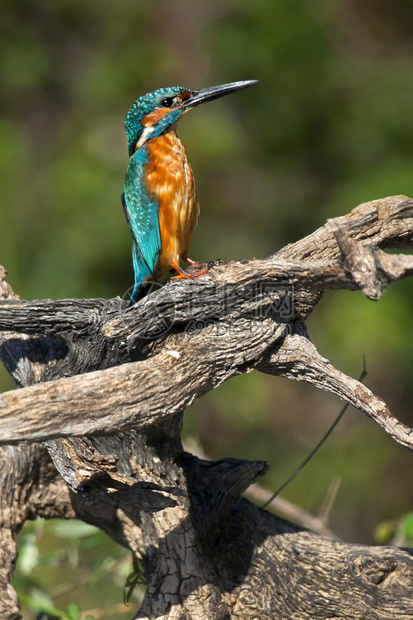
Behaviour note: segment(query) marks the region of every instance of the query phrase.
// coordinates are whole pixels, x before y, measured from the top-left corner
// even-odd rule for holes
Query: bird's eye
[[[167,108],[171,108],[173,104],[173,100],[174,101],[172,97],[167,97],[161,100],[161,104],[162,106]]]

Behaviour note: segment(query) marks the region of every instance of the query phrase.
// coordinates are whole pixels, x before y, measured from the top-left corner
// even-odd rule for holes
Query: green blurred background
[[[122,123],[128,108],[139,95],[162,86],[181,85],[196,88],[243,79],[260,79],[259,85],[199,109],[185,118],[179,129],[195,173],[202,213],[190,254],[199,260],[263,257],[313,231],[330,217],[345,214],[359,203],[393,194],[413,195],[412,159],[413,149],[413,2],[376,0],[256,0],[161,1],[57,0],[3,0],[0,7],[0,148],[1,262],[8,270],[10,283],[23,298],[110,297],[124,294],[133,282],[130,253],[131,239],[119,201],[128,159]],[[212,459],[229,456],[268,460],[272,470],[262,482],[270,489],[277,487],[315,444],[340,410],[339,400],[305,385],[254,373],[231,380],[187,410],[185,431]],[[284,492],[284,496],[316,515],[334,477],[342,481],[331,514],[331,528],[346,541],[373,543],[380,524],[396,522],[412,509],[411,455],[357,411],[350,411],[316,458]],[[367,386],[384,398],[396,416],[412,426],[413,348],[411,341],[412,282],[393,284],[378,304],[368,301],[360,293],[330,292],[309,319],[309,332],[321,352],[343,371],[357,377],[361,372],[363,352],[367,359]],[[49,592],[84,569],[94,572],[102,557],[116,559],[118,551],[101,537],[91,551],[84,550],[70,577],[67,572],[45,575],[37,562],[20,577],[35,579]],[[55,554],[68,544],[50,526],[36,525],[24,530],[41,552]],[[75,590],[55,601],[62,608],[73,599],[88,610],[102,603],[102,585]],[[106,588],[114,605],[122,601],[122,587]],[[0,390],[12,389],[11,381],[1,368]],[[126,617],[117,612],[107,617]]]

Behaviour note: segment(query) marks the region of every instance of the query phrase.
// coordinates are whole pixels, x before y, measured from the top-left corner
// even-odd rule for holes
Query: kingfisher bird
[[[193,233],[198,221],[199,209],[193,173],[183,145],[175,133],[177,122],[185,113],[202,103],[213,100],[255,84],[258,80],[247,80],[196,90],[183,87],[162,88],[139,98],[128,111],[124,125],[130,159],[126,175],[122,203],[133,239],[132,255],[135,281],[129,305],[133,305],[146,294],[152,282],[161,280],[171,269],[178,273],[175,279],[197,277],[209,271],[207,266],[189,258],[188,253]],[[180,267],[180,260],[200,269],[194,273],[188,273]]]

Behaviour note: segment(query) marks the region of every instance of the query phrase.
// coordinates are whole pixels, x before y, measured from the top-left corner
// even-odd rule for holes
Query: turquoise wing
[[[134,287],[131,297],[131,305],[137,301],[147,278],[154,275],[158,261],[161,245],[159,223],[158,204],[155,197],[148,195],[144,174],[145,166],[147,162],[147,155],[145,149],[140,149],[131,157],[126,176],[122,201],[127,220],[133,239],[133,249],[132,253],[135,281]]]

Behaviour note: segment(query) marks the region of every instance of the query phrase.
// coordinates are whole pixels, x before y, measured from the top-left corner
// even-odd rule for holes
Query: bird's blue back
[[[143,146],[135,152],[130,159],[125,180],[123,204],[129,227],[133,237],[133,246],[132,253],[135,282],[131,298],[131,304],[137,300],[142,286],[146,279],[154,274],[161,246],[158,211],[158,204],[155,198],[149,196],[144,176],[145,166],[148,162],[148,155],[146,150]]]

